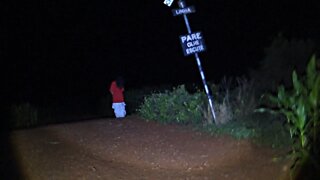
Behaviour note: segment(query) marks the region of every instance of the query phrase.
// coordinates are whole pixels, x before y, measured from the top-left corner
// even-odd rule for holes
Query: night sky
[[[127,0],[72,0],[42,1],[38,0],[28,1],[8,1],[1,1],[0,48],[0,54],[2,70],[2,97],[6,99],[39,99],[75,96],[101,96],[108,93],[109,82],[118,75],[122,75],[126,80],[127,89],[134,88],[139,88],[149,85],[195,83],[202,82],[193,56],[184,58],[178,37],[187,33],[182,16],[173,17],[171,9],[178,8],[176,0],[171,8],[164,5],[162,0],[143,0],[139,1]],[[320,23],[319,18],[320,2],[309,0],[286,1],[280,0],[187,0],[187,5],[194,5],[197,12],[188,16],[193,31],[202,31],[208,49],[200,55],[207,79],[211,81],[217,81],[224,76],[239,76],[247,73],[250,68],[256,68],[259,62],[264,56],[263,50],[270,45],[272,39],[280,33],[289,38],[310,38],[319,43],[320,38]]]

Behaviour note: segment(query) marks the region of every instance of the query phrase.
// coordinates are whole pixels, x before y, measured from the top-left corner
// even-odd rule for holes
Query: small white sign
[[[170,7],[172,4],[174,0],[164,0],[164,4]]]
[[[195,11],[195,7],[193,6],[189,6],[189,7],[177,9],[173,9],[172,12],[174,16],[182,15],[185,14],[194,13]]]

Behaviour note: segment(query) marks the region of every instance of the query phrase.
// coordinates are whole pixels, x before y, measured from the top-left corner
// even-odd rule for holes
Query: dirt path
[[[278,157],[282,153],[275,150],[256,147],[246,140],[236,140],[229,137],[212,137],[202,133],[193,131],[189,128],[172,125],[163,125],[152,122],[146,122],[132,115],[120,121],[115,119],[99,119],[82,122],[56,125],[28,130],[15,131],[12,135],[12,140],[24,179],[40,180],[47,179],[110,179],[114,180],[121,179],[137,179],[141,180],[148,179],[214,179],[221,180],[226,179],[253,180],[257,179],[261,180],[280,179],[286,175],[286,161],[273,161],[274,157]]]

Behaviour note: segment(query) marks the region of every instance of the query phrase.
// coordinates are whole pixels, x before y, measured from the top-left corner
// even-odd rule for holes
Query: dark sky
[[[3,70],[2,81],[2,95],[9,97],[22,98],[27,96],[32,97],[47,97],[79,95],[102,94],[106,92],[110,81],[119,74],[125,77],[128,88],[173,83],[180,84],[188,82],[201,82],[197,67],[193,56],[184,57],[180,46],[179,36],[187,33],[182,17],[173,17],[171,12],[172,8],[177,8],[176,0],[171,8],[165,6],[162,0],[143,0],[139,1],[125,0],[65,0],[49,1],[43,0],[23,1],[11,1],[7,0],[1,2],[0,47],[0,56]],[[285,1],[281,0],[187,0],[187,5],[195,5],[197,12],[188,16],[193,31],[202,31],[206,42],[207,51],[199,54],[208,80],[218,81],[221,77],[241,75],[247,72],[249,68],[254,68],[263,57],[263,49],[269,45],[272,39],[280,32],[289,38],[311,38],[319,42],[319,13],[320,7],[318,1],[308,0]]]

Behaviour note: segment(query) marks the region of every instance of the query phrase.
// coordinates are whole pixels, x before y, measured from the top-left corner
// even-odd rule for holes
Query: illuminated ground
[[[235,140],[229,137],[213,137],[193,131],[188,128],[170,125],[162,125],[151,122],[140,121],[138,117],[132,116],[119,121],[114,119],[99,119],[75,123],[56,125],[28,130],[15,131],[12,135],[12,139],[22,173],[24,179],[40,180],[47,179],[124,179],[209,179],[217,179],[262,180],[279,179],[285,176],[287,169],[285,160],[275,160],[275,158],[284,153],[279,150],[275,150],[256,147],[246,140]]]

